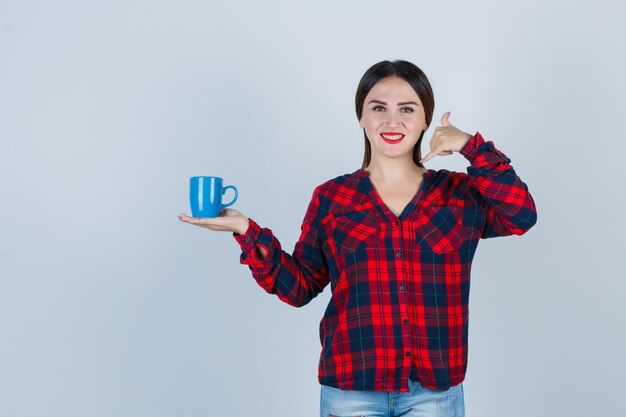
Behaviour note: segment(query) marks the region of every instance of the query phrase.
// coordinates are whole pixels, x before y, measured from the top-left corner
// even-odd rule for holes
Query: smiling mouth
[[[397,143],[401,141],[403,139],[405,135],[397,133],[391,134],[382,133],[380,134],[384,141],[388,143]]]

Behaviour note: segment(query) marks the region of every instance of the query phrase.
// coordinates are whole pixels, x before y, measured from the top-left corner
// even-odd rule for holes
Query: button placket
[[[405,234],[410,233],[409,230],[403,230],[402,223],[398,218],[393,221],[392,236],[392,242],[394,249],[395,260],[394,264],[396,273],[396,284],[398,292],[398,306],[399,320],[401,320],[401,335],[403,355],[402,378],[408,379],[410,371],[412,365],[411,354],[412,343],[408,317],[408,311],[406,289],[406,281],[404,276],[406,269],[404,259],[406,254],[404,244]]]

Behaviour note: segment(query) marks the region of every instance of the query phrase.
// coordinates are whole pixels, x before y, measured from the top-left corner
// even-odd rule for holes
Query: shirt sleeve
[[[481,234],[481,238],[488,238],[515,234],[520,235],[529,230],[536,222],[537,216],[535,203],[526,185],[519,177],[510,164],[510,159],[495,147],[492,141],[485,141],[480,132],[474,135],[459,152],[470,162],[467,172],[473,180],[475,186],[483,198],[482,203],[482,208],[486,218],[486,222]]]
[[[249,217],[249,226],[244,235],[233,232],[233,236],[241,248],[240,263],[248,265],[256,282],[268,293],[277,295],[284,302],[295,307],[299,307],[308,303],[321,292],[330,281],[327,262],[322,247],[323,237],[320,225],[322,214],[318,185],[314,191],[301,226],[301,234],[291,255],[283,250],[280,243],[270,229],[262,227]],[[263,247],[267,253],[264,259],[256,247]]]

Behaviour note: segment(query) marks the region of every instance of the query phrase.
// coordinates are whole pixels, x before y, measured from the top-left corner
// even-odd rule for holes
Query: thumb
[[[452,111],[447,111],[449,112],[444,113],[441,119],[442,126],[451,126],[451,124],[448,119],[451,112]]]

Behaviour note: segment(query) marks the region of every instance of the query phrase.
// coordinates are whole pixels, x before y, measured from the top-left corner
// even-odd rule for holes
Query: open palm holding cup
[[[183,213],[180,213],[177,217],[184,222],[211,230],[216,231],[224,231],[235,232],[243,235],[247,230],[249,222],[247,217],[237,210],[230,208],[225,208],[220,211],[219,215],[215,217],[201,218],[190,217]]]
[[[238,191],[236,187],[232,185],[224,185],[223,178],[215,176],[195,176],[190,178],[189,187],[189,196],[192,216],[181,213],[177,216],[181,221],[211,230],[218,231],[228,231],[243,234],[247,231],[249,224],[248,218],[238,211],[231,208],[225,208],[234,204],[237,199]],[[233,189],[234,196],[229,203],[223,201],[223,196],[228,189]]]

